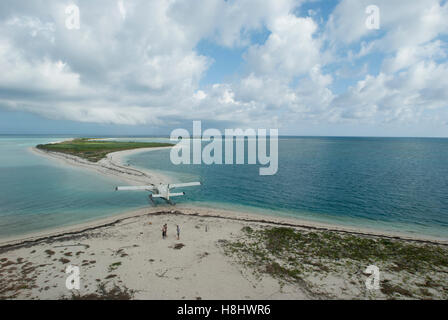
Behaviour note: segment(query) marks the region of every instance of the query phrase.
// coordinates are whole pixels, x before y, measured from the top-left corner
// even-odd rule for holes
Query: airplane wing
[[[184,187],[199,186],[202,184],[199,182],[192,182],[188,183],[184,183],[174,184],[169,184],[169,189],[179,188]]]
[[[119,186],[114,190],[119,191],[132,191],[141,190],[152,191],[156,189],[154,186]]]

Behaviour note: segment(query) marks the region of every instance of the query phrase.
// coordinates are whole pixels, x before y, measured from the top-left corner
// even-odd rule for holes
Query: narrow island
[[[135,153],[154,151],[173,147],[174,145],[170,143],[148,142],[117,141],[89,138],[76,138],[60,142],[45,144],[40,144],[29,151],[74,167],[78,167],[96,172],[102,175],[117,178],[126,183],[137,185],[157,185],[161,183],[171,183],[171,179],[159,173],[144,169],[131,167],[124,158]]]
[[[97,162],[105,158],[109,153],[121,151],[148,148],[172,147],[174,145],[169,143],[145,142],[130,142],[126,141],[122,142],[116,141],[106,141],[88,138],[79,138],[57,143],[43,144],[37,145],[36,148],[46,151],[56,152],[68,154],[80,157],[81,158],[86,159],[92,162]]]

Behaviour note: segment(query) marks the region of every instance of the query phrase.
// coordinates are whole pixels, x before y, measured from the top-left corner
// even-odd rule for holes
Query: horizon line
[[[169,138],[171,134],[150,134],[146,135],[138,134],[123,135],[105,134],[94,134],[96,133],[87,134],[55,133],[0,133],[0,136],[65,136],[82,137],[87,138],[92,137],[97,138],[101,137],[108,138],[160,138]],[[448,136],[386,136],[364,135],[278,135],[279,138],[428,138],[447,139]]]

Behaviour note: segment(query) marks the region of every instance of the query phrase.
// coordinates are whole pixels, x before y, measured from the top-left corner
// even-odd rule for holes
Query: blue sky
[[[448,3],[440,0],[395,1],[377,0],[308,1],[304,0],[210,0],[206,2],[195,0],[132,0],[17,1],[6,0],[0,3],[0,106],[0,134],[60,134],[137,135],[168,134],[175,128],[191,128],[192,120],[202,120],[206,125],[220,128],[277,128],[282,135],[436,136],[448,136],[448,66],[447,55],[448,25]],[[368,29],[365,21],[371,17],[366,8],[373,3],[378,11],[379,29]]]

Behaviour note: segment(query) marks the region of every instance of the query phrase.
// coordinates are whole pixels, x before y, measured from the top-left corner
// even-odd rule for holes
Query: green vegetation
[[[165,147],[174,146],[169,143],[141,142],[129,142],[107,141],[96,140],[83,138],[71,140],[53,144],[37,145],[37,148],[43,150],[64,153],[74,155],[88,160],[92,162],[97,162],[106,157],[107,154],[113,152],[133,149],[146,148]]]
[[[432,269],[440,267],[448,267],[448,250],[439,246],[429,245],[420,245],[409,243],[402,241],[394,241],[387,239],[378,239],[349,235],[343,236],[334,232],[310,232],[306,233],[297,231],[289,228],[271,228],[257,233],[264,243],[267,250],[272,254],[279,256],[283,254],[294,254],[302,257],[311,256],[337,261],[347,259],[368,263],[374,263],[379,261],[386,262],[392,262],[396,265],[396,269],[406,270],[410,272],[416,272],[422,269]]]
[[[72,294],[71,298],[65,298],[67,301],[68,299],[75,300],[129,300],[133,299],[135,292],[134,290],[131,290],[125,287],[121,288],[114,284],[112,288],[106,288],[106,283],[100,283],[96,292],[82,295],[78,292]]]
[[[109,272],[111,272],[115,270],[120,266],[121,266],[122,263],[121,262],[118,262],[111,264],[108,269]]]
[[[225,253],[230,256],[235,257],[246,266],[254,269],[258,275],[269,274],[284,283],[296,283],[312,296],[327,296],[327,293],[318,289],[323,287],[317,283],[313,283],[316,279],[328,277],[338,277],[347,279],[360,290],[365,290],[364,282],[367,277],[363,273],[366,267],[371,264],[378,266],[384,276],[389,275],[390,279],[382,278],[381,292],[387,297],[428,298],[433,293],[442,297],[446,298],[448,294],[448,283],[446,275],[448,271],[448,247],[430,244],[416,243],[405,241],[337,233],[338,232],[317,232],[296,230],[291,228],[279,227],[270,227],[254,229],[246,225],[242,230],[242,237],[233,241],[221,241]],[[433,280],[429,275],[436,277],[437,281]]]

